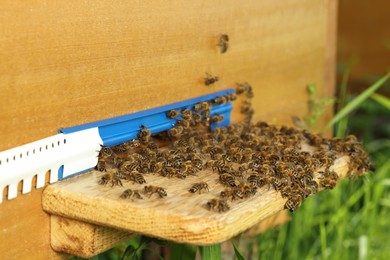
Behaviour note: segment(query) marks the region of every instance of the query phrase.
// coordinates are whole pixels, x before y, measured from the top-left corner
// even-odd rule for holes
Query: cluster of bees
[[[331,168],[336,158],[347,154],[350,158],[349,172],[360,175],[373,168],[365,151],[354,136],[349,136],[344,140],[336,138],[327,138],[311,133],[307,130],[284,126],[277,126],[262,122],[252,123],[253,110],[250,101],[253,96],[252,87],[247,83],[237,85],[236,93],[218,97],[211,101],[205,101],[183,110],[171,110],[166,113],[166,117],[177,120],[175,126],[168,131],[152,136],[149,129],[142,127],[138,134],[138,138],[113,147],[102,147],[96,168],[103,173],[98,182],[102,185],[123,186],[124,181],[142,185],[147,184],[147,174],[158,175],[162,177],[178,179],[190,178],[205,170],[212,173],[223,187],[218,197],[205,203],[204,207],[211,211],[224,212],[230,209],[229,201],[242,201],[253,197],[260,188],[275,189],[282,197],[288,199],[284,207],[294,212],[307,197],[317,192],[319,188],[334,189],[339,176]],[[245,119],[241,122],[210,131],[209,125],[223,121],[223,115],[210,115],[210,108],[238,99],[236,94],[245,97],[241,109]],[[143,199],[142,193],[150,198],[154,194],[159,198],[164,198],[169,195],[164,187],[146,185],[139,190],[126,189],[120,197],[124,199]],[[187,191],[195,196],[209,191],[209,184],[205,182],[192,183],[192,187]],[[310,152],[304,149],[305,145],[314,148]],[[163,148],[159,143],[165,143]]]

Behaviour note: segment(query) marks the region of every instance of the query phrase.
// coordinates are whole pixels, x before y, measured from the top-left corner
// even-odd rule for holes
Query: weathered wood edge
[[[267,217],[271,216],[284,209],[285,199],[280,196],[275,190],[271,189],[263,196],[251,199],[246,202],[235,206],[235,211],[242,210],[240,217],[228,218],[232,211],[229,211],[221,214],[215,213],[210,213],[210,217],[197,217],[176,215],[172,213],[162,212],[157,211],[152,208],[146,208],[141,211],[130,204],[126,204],[110,199],[105,200],[100,198],[90,198],[81,193],[68,191],[57,186],[50,185],[43,191],[43,209],[50,213],[86,222],[142,234],[163,239],[170,240],[180,243],[185,243],[199,245],[206,245],[218,243],[226,240],[234,236],[256,224]],[[348,157],[343,157],[338,159],[332,167],[338,174],[341,180],[347,175],[348,167]],[[265,200],[265,195],[268,201],[257,207],[244,207],[246,205]],[[102,210],[109,212],[110,220],[105,214],[101,214]],[[97,204],[102,205],[104,208],[96,207]],[[77,207],[77,212],[73,209]]]

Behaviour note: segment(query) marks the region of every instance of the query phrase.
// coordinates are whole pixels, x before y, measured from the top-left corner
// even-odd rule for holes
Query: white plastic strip
[[[45,184],[45,175],[50,170],[50,184],[59,180],[59,171],[62,167],[62,179],[74,174],[94,167],[97,162],[97,157],[100,146],[103,142],[96,127],[69,134],[60,134],[53,136],[28,144],[11,149],[0,153],[0,192],[2,193],[4,188],[8,187],[8,199],[12,199],[16,197],[18,192],[18,185],[22,180],[22,194],[31,192],[33,178],[37,175],[36,184],[36,188],[42,188]],[[2,195],[0,195],[0,204],[2,201]]]

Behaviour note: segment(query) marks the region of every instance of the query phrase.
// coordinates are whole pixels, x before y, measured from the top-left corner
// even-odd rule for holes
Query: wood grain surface
[[[254,104],[257,117],[267,121],[289,124],[291,115],[303,116],[307,112],[305,87],[309,83],[316,83],[321,96],[333,96],[335,16],[335,1],[288,0],[282,2],[261,0],[252,0],[241,3],[234,1],[205,1],[201,2],[155,1],[130,2],[116,1],[65,1],[7,0],[2,2],[0,13],[0,24],[3,29],[0,35],[0,137],[0,151],[11,148],[56,134],[58,129],[125,114],[175,102],[234,86],[236,82],[250,81],[255,93]],[[27,258],[54,259],[61,256],[50,249],[49,216],[41,211],[41,189],[0,205],[0,241],[0,252],[4,258]],[[230,36],[230,49],[222,56],[216,47],[216,36],[224,32]],[[201,84],[206,72],[219,76],[221,80],[213,86],[207,87]],[[329,110],[320,125],[331,116]],[[41,226],[37,232],[30,232],[34,226]],[[233,120],[237,121],[239,117],[234,113]]]
[[[123,231],[78,221],[54,215],[51,215],[51,228],[50,232],[51,238],[51,245],[54,250],[61,252],[65,252],[72,255],[76,255],[80,257],[86,258],[94,256],[109,249],[134,237],[136,235]]]
[[[305,111],[306,98],[305,85],[315,82],[322,91],[333,86],[325,86],[327,51],[328,1],[291,0],[278,2],[252,0],[239,4],[235,1],[194,1],[190,2],[166,1],[150,1],[137,3],[120,1],[52,1],[43,3],[32,0],[28,1],[3,1],[0,23],[4,29],[0,37],[0,75],[1,103],[0,120],[1,150],[31,142],[57,133],[57,129],[108,118],[179,101],[234,86],[236,82],[249,81],[256,89],[257,100],[255,109],[262,115],[292,114],[302,115]],[[230,46],[226,54],[220,54],[216,44],[219,33],[229,34]],[[220,76],[220,81],[213,86],[205,87],[202,82],[206,72]]]
[[[118,198],[126,188],[139,189],[144,185],[126,183],[123,187],[117,186],[111,187],[97,184],[100,173],[96,171],[91,172],[48,186],[43,192],[43,209],[49,213],[83,221],[125,230],[172,241],[197,245],[205,245],[218,243],[226,240],[251,227],[262,220],[284,209],[287,199],[281,197],[280,193],[272,188],[263,187],[252,198],[243,201],[237,200],[229,202],[231,209],[225,213],[211,212],[204,206],[210,199],[219,197],[220,192],[224,190],[223,186],[218,182],[218,176],[208,171],[201,172],[196,176],[190,176],[183,180],[175,178],[164,178],[154,175],[146,176],[147,184],[163,187],[169,195],[163,199],[154,194],[150,199],[146,196],[141,200],[126,200]],[[336,160],[334,165],[330,169],[334,169],[339,175],[341,180],[346,176],[348,169],[348,157],[344,156]],[[210,192],[199,194],[194,194],[187,192],[193,184],[201,181],[207,182],[210,187]]]

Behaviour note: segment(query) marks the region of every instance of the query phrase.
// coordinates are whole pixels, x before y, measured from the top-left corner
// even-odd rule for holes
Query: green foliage
[[[216,245],[206,246],[201,246],[199,247],[202,260],[215,260],[222,259],[221,255],[221,244],[214,244]]]
[[[307,92],[309,96],[308,101],[308,113],[303,119],[305,124],[308,128],[312,128],[315,127],[318,120],[324,112],[326,108],[334,103],[334,99],[332,98],[321,98],[317,97],[317,88],[315,84],[309,84],[307,87]]]
[[[372,85],[362,93],[358,96],[352,100],[335,115],[325,127],[325,129],[326,129],[332,126],[343,118],[347,116],[349,114],[365,101],[368,98],[387,81],[390,77],[390,72],[384,76]]]
[[[177,244],[172,242],[170,244],[170,259],[173,260],[194,260],[196,256],[197,251],[197,247],[195,246],[181,244]]]
[[[390,99],[382,95],[375,93],[374,93],[370,95],[370,98],[377,102],[389,110],[390,110]]]
[[[239,260],[245,260],[245,258],[244,258],[239,250],[235,244],[233,240],[231,240],[231,242],[233,246],[236,258]]]

